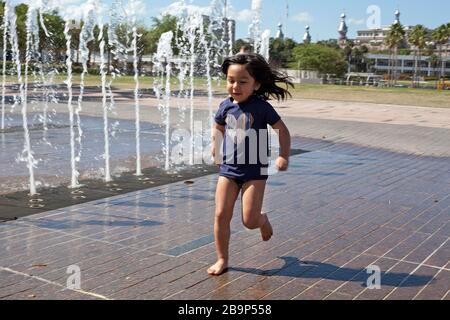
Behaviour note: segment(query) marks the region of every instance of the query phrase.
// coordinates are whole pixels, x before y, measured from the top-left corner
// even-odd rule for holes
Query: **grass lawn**
[[[428,89],[398,88],[387,88],[333,85],[296,84],[295,89],[291,90],[292,95],[294,99],[309,99],[374,103],[443,108],[450,108],[450,90],[442,90],[440,91]],[[114,89],[134,90],[135,85],[134,77],[130,76],[115,77],[112,85]],[[139,78],[140,84],[140,88],[152,89],[156,78],[146,76]],[[98,75],[86,75],[85,80],[85,86],[101,86],[101,80]],[[195,90],[207,91],[207,79],[198,77],[194,79]],[[212,85],[215,93],[225,93],[225,82],[221,81],[213,80]],[[65,74],[56,76],[54,82],[58,84],[63,85],[66,78]],[[171,83],[171,90],[179,90],[178,78],[174,77]],[[74,74],[72,80],[74,86],[78,86],[80,81],[80,74]],[[6,79],[8,83],[16,82],[16,78],[9,76]],[[189,89],[188,78],[185,81],[185,89]],[[33,77],[29,77],[30,84],[33,81]]]
[[[388,88],[368,87],[350,86],[328,85],[297,85],[293,92],[293,97],[305,99],[331,100],[376,103],[415,106],[429,107],[450,108],[450,90],[440,90],[404,88]]]

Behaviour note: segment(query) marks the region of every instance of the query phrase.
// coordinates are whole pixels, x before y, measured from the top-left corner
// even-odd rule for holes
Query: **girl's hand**
[[[280,156],[281,157],[278,157],[275,163],[276,168],[280,171],[287,171],[289,164],[289,160],[285,158]]]
[[[216,150],[213,146],[211,149],[211,154],[214,164],[218,165],[219,167],[221,164],[221,163],[220,159],[217,159],[216,156]]]

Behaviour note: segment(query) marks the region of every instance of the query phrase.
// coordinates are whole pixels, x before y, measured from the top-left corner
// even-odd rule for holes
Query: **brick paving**
[[[214,194],[217,175],[196,178],[191,186],[180,182],[39,214],[0,224],[0,299],[242,299],[450,299],[450,162],[448,157],[433,157],[412,153],[401,153],[342,142],[333,142],[303,137],[294,140],[294,146],[311,152],[292,157],[290,172],[270,177],[264,205],[274,227],[274,238],[268,243],[261,242],[259,231],[248,231],[241,225],[239,202],[232,223],[230,271],[219,277],[209,277],[205,269],[215,261],[213,229]],[[381,272],[381,288],[372,290],[367,287],[369,266],[378,266]],[[80,289],[68,289],[68,266],[77,265],[81,272]]]

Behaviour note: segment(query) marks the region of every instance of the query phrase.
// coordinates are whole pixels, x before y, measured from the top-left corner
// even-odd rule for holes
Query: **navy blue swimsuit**
[[[267,180],[268,176],[267,172],[268,164],[268,136],[267,125],[274,126],[281,118],[271,104],[261,98],[254,95],[245,102],[241,103],[234,103],[233,99],[229,98],[222,102],[216,114],[215,119],[217,124],[225,126],[225,134],[223,146],[223,161],[220,167],[220,175],[232,179],[240,186],[249,181],[256,180]]]

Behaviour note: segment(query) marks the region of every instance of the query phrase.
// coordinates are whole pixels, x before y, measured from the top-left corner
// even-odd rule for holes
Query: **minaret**
[[[345,13],[342,13],[341,16],[341,21],[338,29],[339,37],[339,42],[340,46],[345,46],[345,45],[347,41],[347,36],[348,28],[345,21],[346,16]]]
[[[282,39],[280,40],[284,39],[284,34],[282,30],[282,25],[281,21],[278,25],[278,31],[276,35],[277,40],[278,39]]]
[[[303,43],[305,44],[309,44],[311,41],[311,37],[309,31],[310,27],[308,24],[305,28],[306,31],[305,32],[303,39]]]
[[[397,10],[396,9],[395,14],[396,20],[395,18],[394,24],[398,24],[396,23],[400,24],[400,12],[401,11]]]

